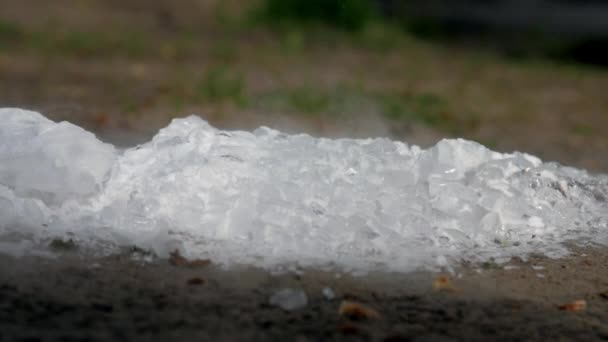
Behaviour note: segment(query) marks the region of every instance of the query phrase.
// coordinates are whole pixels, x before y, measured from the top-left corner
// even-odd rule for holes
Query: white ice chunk
[[[0,109],[0,144],[0,184],[10,188],[18,197],[38,198],[50,206],[58,206],[68,199],[81,200],[99,192],[115,160],[115,151],[113,146],[101,143],[92,133],[66,122],[56,124],[37,113],[15,109]]]
[[[528,219],[528,223],[530,226],[531,227],[538,228],[542,228],[544,227],[544,223],[542,219],[540,217],[536,216],[533,216]]]
[[[336,297],[335,292],[329,287],[325,287],[322,289],[322,293],[324,297],[324,298],[331,301],[332,300]]]
[[[269,303],[274,306],[277,306],[285,310],[290,311],[296,310],[304,307],[308,304],[308,299],[306,294],[303,290],[299,289],[288,288],[284,288],[274,293],[269,299]]]
[[[79,127],[66,123],[54,123],[37,113],[16,109],[0,109],[0,252],[11,249],[6,245],[29,246],[26,250],[68,234],[90,250],[113,252],[120,246],[136,245],[164,256],[176,248],[186,257],[209,258],[222,265],[249,264],[263,268],[329,266],[357,273],[374,269],[401,271],[448,268],[461,261],[507,261],[513,256],[524,257],[532,253],[558,257],[569,253],[563,242],[572,241],[608,245],[608,177],[541,161],[524,153],[503,154],[494,152],[477,143],[460,139],[444,140],[427,150],[386,139],[324,139],[304,135],[287,135],[267,127],[251,132],[217,130],[197,116],[174,120],[147,143],[120,152]]]

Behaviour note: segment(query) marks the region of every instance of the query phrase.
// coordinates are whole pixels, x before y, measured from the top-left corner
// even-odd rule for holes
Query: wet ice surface
[[[288,265],[336,267],[357,272],[373,269],[401,271],[448,268],[460,261],[506,261],[512,256],[526,257],[532,252],[556,258],[568,254],[564,242],[608,244],[608,177],[590,175],[584,171],[543,162],[524,153],[500,154],[468,140],[444,140],[428,150],[386,139],[324,139],[301,135],[286,135],[266,127],[250,132],[217,130],[196,116],[175,120],[147,143],[123,151],[97,140],[91,133],[68,123],[53,123],[39,114],[15,109],[0,109],[0,251],[17,255],[48,252],[35,246],[46,245],[52,238],[70,238],[92,253],[112,253],[122,246],[135,245],[164,256],[176,248],[187,257],[208,258],[223,265],[248,264],[274,269]]]

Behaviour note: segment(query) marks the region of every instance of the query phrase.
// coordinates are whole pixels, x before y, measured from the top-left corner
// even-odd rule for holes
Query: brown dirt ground
[[[600,341],[608,339],[608,256],[605,250],[585,250],[566,260],[550,260],[540,257],[525,263],[512,261],[509,265],[518,267],[509,270],[493,265],[478,273],[475,267],[467,266],[448,276],[451,286],[446,290],[438,290],[433,285],[438,273],[398,274],[371,274],[356,277],[308,270],[298,274],[290,273],[278,275],[255,269],[221,270],[212,265],[196,268],[172,266],[166,260],[138,261],[126,254],[100,259],[92,259],[79,255],[65,255],[56,260],[25,258],[17,260],[5,257],[0,258],[0,339],[8,341],[78,341],[219,340],[223,341],[276,340],[319,341],[324,340],[401,341]],[[308,302],[305,307],[287,312],[268,303],[273,292],[285,287],[301,289],[307,293]],[[342,317],[337,310],[344,299],[366,304],[379,313],[380,319]],[[576,300],[586,300],[586,309],[579,311],[560,310],[560,306]],[[331,287],[337,297],[329,301],[320,294],[322,287]]]

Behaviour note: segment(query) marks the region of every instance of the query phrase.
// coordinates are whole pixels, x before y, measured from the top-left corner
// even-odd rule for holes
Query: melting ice
[[[0,252],[25,255],[56,238],[70,237],[93,252],[110,253],[125,245],[151,249],[162,256],[177,248],[186,256],[210,258],[221,265],[248,264],[269,268],[285,265],[330,266],[351,270],[377,269],[403,271],[449,267],[460,261],[504,261],[513,256],[525,257],[533,252],[556,258],[568,254],[564,242],[608,244],[608,176],[593,176],[581,170],[544,162],[525,153],[500,154],[468,140],[443,140],[427,150],[387,139],[324,139],[303,135],[289,135],[264,127],[251,132],[217,130],[196,116],[174,120],[149,142],[123,151],[101,142],[92,134],[68,122],[54,123],[38,113],[16,109],[0,109]]]

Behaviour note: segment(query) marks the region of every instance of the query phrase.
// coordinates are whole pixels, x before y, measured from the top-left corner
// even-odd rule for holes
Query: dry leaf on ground
[[[108,114],[103,112],[98,113],[94,114],[93,118],[94,124],[100,127],[104,127],[108,126],[110,122],[110,118]]]
[[[433,283],[433,288],[436,290],[441,291],[456,292],[457,290],[453,285],[449,277],[445,275],[441,275],[437,277]]]
[[[353,319],[378,319],[382,316],[375,310],[361,303],[346,300],[341,303],[338,311],[340,315]]]
[[[181,267],[188,267],[192,268],[203,267],[207,266],[212,262],[208,259],[194,259],[190,260],[182,256],[178,250],[176,250],[170,253],[169,261],[171,265]]]
[[[587,307],[587,302],[584,300],[575,300],[575,301],[561,305],[558,307],[560,310],[567,311],[582,311],[586,309]]]

